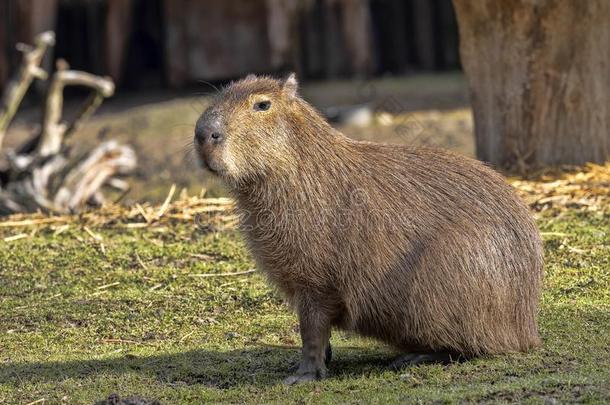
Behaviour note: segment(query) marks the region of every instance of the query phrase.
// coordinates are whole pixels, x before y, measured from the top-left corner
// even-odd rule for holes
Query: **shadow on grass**
[[[126,355],[122,357],[99,360],[80,360],[41,362],[12,363],[0,365],[0,383],[16,384],[31,383],[48,383],[71,379],[88,379],[104,376],[113,378],[128,374],[138,374],[145,378],[154,378],[161,384],[177,386],[199,385],[219,389],[225,389],[241,385],[273,385],[281,382],[288,374],[289,367],[298,361],[299,353],[297,349],[278,347],[255,347],[224,352],[220,351],[194,350],[181,353],[164,354],[147,356]],[[342,378],[386,371],[390,359],[389,354],[383,351],[348,348],[339,350],[329,368],[329,377]]]

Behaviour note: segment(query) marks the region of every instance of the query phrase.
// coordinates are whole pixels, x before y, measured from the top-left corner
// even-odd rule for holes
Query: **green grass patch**
[[[135,395],[169,404],[211,402],[256,403],[317,403],[518,402],[531,403],[575,401],[597,403],[610,402],[610,217],[606,214],[569,211],[555,217],[543,216],[538,220],[545,239],[546,276],[540,324],[544,347],[531,353],[489,357],[447,366],[425,365],[394,373],[385,368],[395,354],[382,344],[335,332],[332,338],[334,357],[327,380],[288,388],[280,383],[299,356],[299,339],[296,320],[258,272],[247,276],[203,278],[192,275],[242,271],[254,266],[238,234],[234,232],[208,233],[189,225],[177,224],[159,229],[132,230],[116,227],[93,229],[104,239],[97,241],[76,225],[58,235],[48,228],[21,240],[0,243],[0,404],[26,403],[44,398],[47,403],[92,403],[117,392],[121,397]],[[16,230],[0,229],[0,239],[12,235]]]

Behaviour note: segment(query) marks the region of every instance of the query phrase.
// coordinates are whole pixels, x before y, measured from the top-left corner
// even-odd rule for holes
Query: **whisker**
[[[176,149],[169,151],[168,152],[166,156],[171,157],[173,157],[179,154],[186,155],[191,153],[194,152],[194,143],[192,139],[186,139],[183,144],[179,145]]]
[[[199,168],[199,165],[195,155],[192,150],[188,152],[183,155],[183,161],[185,165],[186,166],[190,168]]]
[[[198,80],[200,83],[208,85],[213,88],[216,92],[220,92],[219,91],[218,87],[211,83],[207,81],[203,80]]]

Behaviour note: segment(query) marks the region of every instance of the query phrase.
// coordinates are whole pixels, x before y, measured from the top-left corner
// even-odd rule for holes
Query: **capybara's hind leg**
[[[447,352],[434,352],[430,353],[409,353],[401,355],[390,364],[390,368],[397,370],[421,364],[447,364],[463,360],[463,358],[459,355]]]

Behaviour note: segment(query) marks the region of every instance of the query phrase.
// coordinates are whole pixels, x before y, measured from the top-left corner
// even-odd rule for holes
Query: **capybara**
[[[273,285],[281,291],[298,315],[302,340],[302,359],[294,374],[286,379],[287,384],[323,378],[331,352],[329,340],[332,327],[384,341],[402,353],[393,366],[527,350],[538,346],[537,314],[543,271],[543,256],[539,232],[527,208],[500,175],[479,161],[437,149],[372,143],[350,139],[329,125],[321,115],[298,95],[298,84],[294,74],[283,80],[251,75],[226,87],[218,94],[196,123],[194,145],[202,165],[221,178],[234,196],[241,219],[241,229],[255,261]]]

